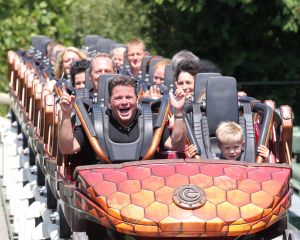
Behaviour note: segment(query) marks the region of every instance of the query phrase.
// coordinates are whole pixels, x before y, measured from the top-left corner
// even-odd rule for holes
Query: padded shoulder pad
[[[152,57],[153,56],[147,55],[143,57],[142,62],[141,70],[142,72],[142,81],[144,81],[146,77],[147,73],[146,70],[148,62]]]
[[[89,90],[86,88],[81,88],[83,89],[79,89],[75,90],[76,96],[76,98],[80,98],[84,99],[89,98]]]
[[[170,89],[170,85],[171,85],[175,86],[174,81],[174,73],[172,64],[167,64],[169,65],[166,65],[164,77],[164,85],[168,87],[168,89]]]
[[[84,46],[85,46],[89,48],[89,50],[92,49],[94,50],[96,46],[98,41],[101,39],[103,39],[103,38],[97,35],[87,35],[84,40]]]
[[[232,121],[238,123],[239,118],[238,103],[237,90],[237,86],[236,79],[232,77],[225,77],[221,76],[219,77],[214,77],[210,78],[207,82],[206,93],[206,113],[208,121],[209,131],[209,135],[215,135],[216,128],[217,128],[220,122],[225,121]]]
[[[222,75],[218,73],[198,73],[196,76],[194,91],[194,102],[198,102],[197,101],[202,93],[206,90],[206,87],[208,79],[212,77],[217,77]]]
[[[119,75],[117,74],[101,74],[98,81],[98,89],[97,102],[100,104],[102,101],[106,107],[108,104],[108,83],[109,81]]]

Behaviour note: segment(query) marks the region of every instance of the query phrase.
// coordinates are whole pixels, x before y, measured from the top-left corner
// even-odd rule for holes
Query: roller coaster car
[[[105,110],[107,90],[98,95],[104,106],[95,105],[90,116],[86,111],[82,101],[78,100],[75,109],[95,152],[100,160],[109,164],[77,167],[72,178],[69,159],[59,153],[57,139],[61,116],[55,102],[55,96],[43,89],[44,82],[43,75],[33,61],[24,61],[23,56],[12,52],[8,55],[10,74],[10,91],[14,102],[12,108],[20,123],[26,122],[33,148],[38,157],[40,166],[46,175],[46,184],[53,195],[51,199],[59,198],[60,230],[60,237],[68,237],[71,231],[87,231],[90,237],[103,236],[103,229],[111,229],[116,238],[129,235],[134,239],[172,239],[176,237],[186,238],[233,239],[270,239],[283,233],[286,226],[286,212],[291,200],[291,191],[289,184],[291,173],[290,163],[292,128],[292,114],[290,106],[282,106],[278,109],[270,103],[264,104],[250,97],[237,98],[235,79],[206,74],[199,76],[205,79],[200,88],[206,88],[206,101],[200,104],[196,101],[188,107],[185,119],[189,141],[197,147],[197,152],[201,159],[185,159],[138,161],[140,159],[152,159],[157,147],[169,111],[166,96],[154,103],[141,102],[141,109],[147,119],[139,119],[146,132],[142,133],[151,135],[151,141],[145,142],[142,136],[136,143],[121,146],[110,141],[105,134]],[[235,121],[243,127],[245,134],[245,148],[240,161],[216,160],[212,159],[217,151],[214,131],[219,122],[226,120]],[[261,144],[268,146],[276,156],[276,161],[271,163],[264,162],[256,153],[256,146]],[[160,109],[154,122],[151,111]],[[34,76],[26,77],[25,71],[34,72]],[[56,203],[50,204],[49,208],[56,208]],[[195,88],[197,93],[199,84],[196,80]]]
[[[104,108],[99,108],[93,118],[97,115],[102,122],[101,126],[93,125],[89,115],[85,113],[79,100],[76,108],[83,126],[94,149],[101,161],[115,163],[76,167],[74,174],[74,183],[64,182],[59,183],[60,205],[68,226],[74,231],[86,231],[93,225],[93,234],[97,235],[97,230],[110,229],[119,236],[129,235],[134,239],[172,239],[177,236],[186,239],[198,237],[213,239],[268,239],[284,234],[286,226],[286,212],[290,205],[292,191],[288,183],[291,177],[290,156],[290,146],[292,119],[291,108],[284,108],[276,123],[279,150],[280,154],[279,163],[267,163],[257,156],[255,149],[258,144],[268,144],[273,123],[273,110],[266,105],[248,97],[237,99],[235,78],[215,77],[207,81],[206,90],[207,94],[206,103],[201,106],[196,102],[192,104],[193,111],[185,119],[190,142],[196,145],[201,159],[184,159],[118,162],[127,160],[149,159],[138,154],[127,146],[108,145],[105,133],[105,118],[103,114]],[[245,133],[245,149],[240,161],[220,160],[211,159],[216,150],[215,146],[214,131],[218,123],[225,120],[236,121],[243,126]],[[256,144],[253,123],[253,118],[257,112],[261,117],[259,137]]]

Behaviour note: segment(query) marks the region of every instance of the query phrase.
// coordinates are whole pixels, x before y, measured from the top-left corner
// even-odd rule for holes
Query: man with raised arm
[[[139,137],[138,117],[141,113],[138,109],[137,105],[136,82],[131,77],[122,75],[117,77],[109,82],[109,108],[106,113],[109,117],[109,135],[112,141],[122,143],[127,143],[135,141]],[[91,147],[82,126],[78,126],[73,132],[72,126],[70,118],[74,103],[76,97],[68,95],[63,86],[63,94],[60,103],[63,114],[59,138],[59,149],[64,154],[73,154],[81,150],[90,151]],[[174,109],[175,115],[175,121],[173,131],[171,137],[166,126],[159,146],[169,150],[183,151],[185,143],[186,135],[185,126],[183,118],[183,110],[185,98],[185,93],[181,88],[176,91],[176,97],[171,93],[170,98],[171,104]]]

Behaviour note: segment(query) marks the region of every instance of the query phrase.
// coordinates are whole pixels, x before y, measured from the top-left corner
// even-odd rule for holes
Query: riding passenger
[[[90,66],[90,61],[88,60],[83,59],[73,62],[71,65],[70,76],[72,84],[72,85],[76,90],[84,88],[86,84],[86,74],[85,76],[86,68],[87,70]]]
[[[54,72],[56,80],[60,80],[67,79],[70,77],[70,69],[72,62],[78,60],[87,58],[86,54],[82,52],[78,49],[74,47],[68,47],[62,52],[60,54],[58,62],[55,66],[55,68]]]
[[[138,77],[140,70],[141,72],[142,60],[143,58],[146,54],[145,49],[145,45],[143,41],[139,39],[133,39],[127,43],[127,56],[130,67],[130,72],[127,74],[129,75],[136,78]]]
[[[91,98],[94,98],[92,97],[97,96],[98,90],[98,83],[100,75],[105,74],[110,74],[114,73],[114,64],[112,59],[110,55],[106,53],[98,53],[92,58],[91,62],[90,71],[90,75],[93,86],[93,87],[91,90]]]
[[[182,60],[187,60],[185,61],[200,63],[200,59],[194,54],[190,51],[186,50],[181,50],[172,57],[172,64],[174,72],[175,73],[179,64]]]
[[[138,138],[138,117],[141,113],[137,107],[136,81],[128,76],[119,76],[109,82],[109,108],[106,113],[109,117],[109,136],[112,141],[120,143],[128,143],[134,141]],[[85,151],[90,160],[90,163],[95,163],[95,157],[91,156],[91,146],[83,129],[82,126],[78,126],[73,133],[70,119],[75,97],[68,95],[65,90],[60,103],[63,114],[61,127],[59,137],[59,145],[60,151],[64,154],[73,154],[78,152],[81,150]],[[176,97],[171,94],[170,97],[171,104],[174,109],[175,115],[175,119],[174,128],[171,136],[166,127],[165,127],[162,139],[160,145],[169,150],[183,151],[186,137],[185,126],[183,119],[183,109],[185,98],[185,92],[181,89],[176,90]]]
[[[126,51],[126,48],[124,47],[118,47],[116,48],[115,48],[111,51],[111,55],[114,63],[114,71],[117,73],[119,73],[122,66],[123,66],[124,62],[124,55]]]
[[[240,125],[234,122],[221,122],[216,130],[216,135],[218,146],[220,150],[220,154],[215,154],[215,158],[218,159],[236,160],[240,160],[241,155],[244,144],[244,137],[243,130]],[[268,148],[264,145],[260,145],[257,150],[259,155],[264,158],[265,162],[269,162],[269,158],[274,158],[274,156]],[[196,148],[194,145],[190,145],[188,149],[188,154],[187,152],[188,157],[193,158],[196,154]]]
[[[153,84],[147,92],[145,92],[144,97],[148,97],[151,98],[156,99],[161,97],[161,90],[160,86],[165,83],[164,82],[165,69],[168,64],[171,64],[171,60],[167,59],[163,59],[155,64],[154,67],[153,80]]]
[[[196,76],[197,73],[201,72],[201,68],[200,61],[194,61],[187,59],[183,59],[177,66],[175,73],[176,81],[176,86],[179,87],[183,88],[188,98],[192,98],[194,93],[194,87]]]
[[[59,43],[57,44],[52,47],[52,51],[50,55],[50,48],[49,50],[49,54],[50,62],[54,67],[56,63],[59,56],[59,53],[64,51],[66,47],[63,45]]]
[[[178,64],[177,69],[175,73],[176,80],[175,82],[176,86],[176,90],[181,89],[184,91],[186,98],[186,103],[192,102],[193,100],[194,86],[196,75],[200,70],[199,65],[197,61],[181,60],[182,61]],[[169,120],[169,128],[171,129],[173,128],[174,120],[174,116],[172,116]]]

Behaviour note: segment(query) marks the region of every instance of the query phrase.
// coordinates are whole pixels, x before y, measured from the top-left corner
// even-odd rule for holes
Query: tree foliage
[[[76,45],[80,45],[84,36],[88,34],[97,34],[104,37],[109,38],[121,43],[125,43],[130,39],[138,37],[142,38],[149,46],[151,39],[148,32],[149,27],[148,8],[148,4],[138,0],[133,1],[115,0],[108,1],[104,0],[92,0],[88,1],[82,0],[77,0],[71,5],[69,13],[66,17],[68,23],[72,26],[73,40]]]
[[[0,59],[1,63],[0,68],[0,91],[7,90],[6,67],[5,60],[7,51],[11,49],[16,50],[20,48],[29,48],[31,41],[31,37],[35,35],[46,35],[55,39],[63,40],[70,27],[66,27],[61,17],[65,14],[71,2],[70,0],[63,1],[59,0],[36,1],[30,0],[14,0],[8,1],[0,0],[0,53],[1,51]]]
[[[238,82],[251,81],[285,81],[300,80],[300,45],[300,0],[283,0],[265,1],[243,0],[217,0],[213,1],[203,0],[157,0],[153,1],[141,0],[92,0],[88,1],[80,0],[45,0],[41,1],[25,0],[14,0],[8,1],[0,0],[0,62],[0,91],[7,90],[7,84],[5,64],[6,53],[9,49],[28,48],[32,35],[43,34],[53,38],[67,45],[81,46],[84,35],[91,34],[97,34],[123,43],[134,37],[139,37],[145,40],[149,52],[169,57],[181,49],[189,49],[201,58],[208,59],[216,63],[221,69],[223,74],[236,77]],[[300,95],[300,86],[244,88],[252,95],[261,99],[270,98],[276,100],[279,104],[286,103],[295,107]]]
[[[201,58],[212,60],[221,68],[223,74],[233,76],[240,82],[249,81],[300,81],[300,6],[300,0],[252,1],[254,0],[219,0],[215,1],[201,0],[197,1],[189,0],[157,0],[151,4],[149,12],[151,19],[151,34],[156,50],[166,56],[171,56],[180,49],[189,49]],[[291,86],[287,85],[273,86],[269,85],[252,87],[242,87],[251,95],[260,99],[273,99],[279,104],[288,104],[294,107],[299,123],[300,110],[296,107],[299,100],[300,86],[295,84]]]

